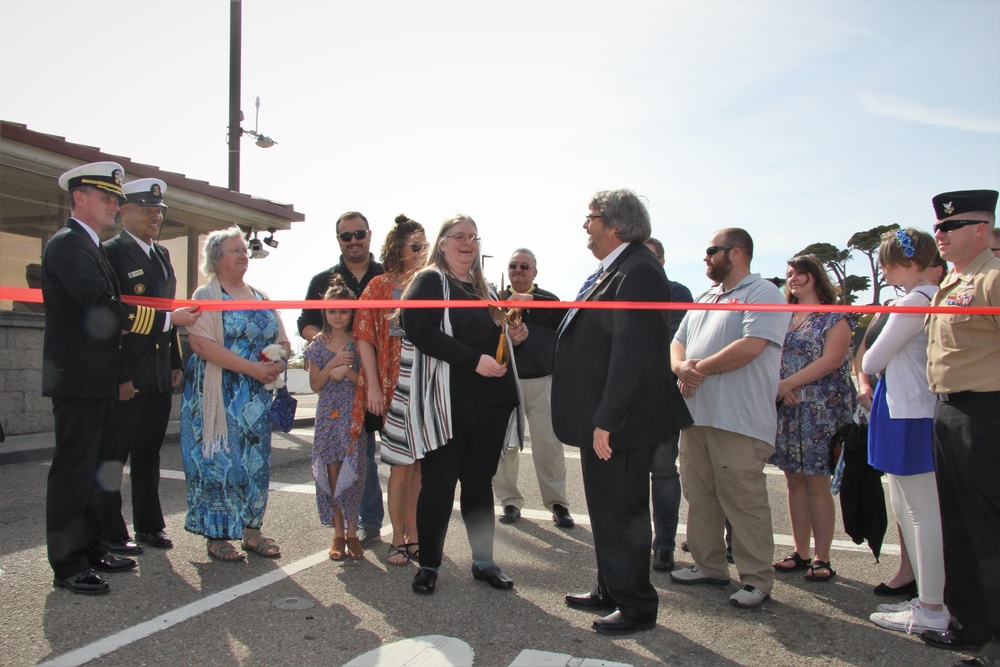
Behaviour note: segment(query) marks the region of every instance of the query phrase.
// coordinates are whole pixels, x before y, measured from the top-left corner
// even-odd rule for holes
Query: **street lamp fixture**
[[[269,148],[275,145],[277,142],[271,138],[258,132],[259,122],[259,117],[260,97],[258,96],[255,103],[256,110],[255,121],[255,129],[251,131],[240,127],[239,131],[241,135],[245,134],[254,138],[257,146],[261,148]],[[242,111],[241,118],[242,120]]]

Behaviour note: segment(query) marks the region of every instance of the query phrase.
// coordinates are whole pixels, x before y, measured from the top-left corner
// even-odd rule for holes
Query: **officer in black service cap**
[[[113,461],[115,478],[100,495],[99,504],[102,525],[101,540],[109,551],[129,555],[142,553],[142,544],[158,548],[170,548],[174,544],[166,531],[158,491],[160,475],[160,451],[170,415],[173,391],[183,378],[180,344],[176,327],[172,325],[168,331],[156,331],[147,336],[125,336],[123,340],[111,454],[104,461]],[[168,186],[160,179],[144,178],[122,185],[126,201],[121,207],[122,232],[104,244],[105,251],[124,294],[171,299],[175,298],[177,281],[168,250],[157,242],[167,207],[162,198]],[[132,514],[136,540],[132,540],[122,515],[121,470],[128,458],[130,462]]]
[[[171,324],[184,327],[194,323],[200,315],[196,307],[178,309],[170,313],[122,303],[119,284],[100,244],[98,231],[113,228],[119,207],[125,199],[122,189],[124,169],[114,161],[84,164],[61,175],[59,185],[69,192],[71,217],[46,245],[42,258],[42,290],[45,312],[42,379],[43,395],[52,398],[55,432],[55,451],[49,472],[46,499],[46,538],[49,562],[54,572],[54,586],[82,594],[106,594],[111,588],[95,571],[117,572],[135,568],[136,561],[107,553],[99,540],[100,523],[94,486],[102,476],[101,457],[109,452],[115,403],[118,392],[118,366],[122,332],[141,337],[167,330]]]
[[[967,312],[973,308],[1000,307],[1000,261],[989,250],[999,192],[992,190],[945,192],[932,199],[936,215],[935,237],[941,256],[953,265],[933,299],[932,305],[952,307],[952,312],[928,315],[925,324],[928,336],[928,379],[931,391],[939,395],[934,418],[934,455],[943,533],[946,584],[945,601],[952,617],[949,628],[942,632],[927,630],[920,637],[930,646],[984,653],[955,665],[1000,665],[1000,438],[1000,315],[978,315]]]

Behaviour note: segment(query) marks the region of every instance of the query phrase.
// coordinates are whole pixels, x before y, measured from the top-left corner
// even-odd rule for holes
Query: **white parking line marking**
[[[206,597],[109,636],[40,664],[45,666],[74,667],[81,665],[192,618],[261,589],[328,560],[328,551],[324,550],[248,581]]]

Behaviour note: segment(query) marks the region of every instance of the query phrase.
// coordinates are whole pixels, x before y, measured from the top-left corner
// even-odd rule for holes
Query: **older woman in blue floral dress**
[[[845,313],[826,313],[802,311],[793,313],[782,350],[781,375],[778,391],[778,421],[775,452],[769,461],[785,472],[788,494],[788,509],[796,551],[773,565],[778,573],[807,569],[806,579],[810,581],[827,581],[836,575],[830,564],[830,551],[834,534],[835,510],[830,487],[831,474],[830,457],[831,439],[838,429],[852,419],[856,393],[850,374],[850,346],[853,323]],[[786,292],[788,302],[794,304],[833,304],[836,300],[836,293],[822,264],[814,256],[799,256],[788,261]],[[811,536],[815,544],[814,557],[809,559]]]
[[[225,562],[243,561],[247,557],[229,542],[241,538],[241,548],[269,558],[280,557],[280,549],[273,539],[264,536],[260,531],[267,502],[271,448],[271,394],[263,385],[274,381],[284,370],[282,362],[261,361],[260,352],[271,343],[279,343],[289,353],[289,342],[275,310],[254,310],[207,311],[197,324],[188,328],[191,356],[188,363],[181,410],[181,449],[187,487],[188,512],[184,529],[208,538],[208,554],[214,559]],[[210,234],[203,249],[202,271],[212,281],[195,292],[194,300],[251,301],[265,300],[267,296],[242,281],[248,266],[248,250],[241,231],[235,227]]]

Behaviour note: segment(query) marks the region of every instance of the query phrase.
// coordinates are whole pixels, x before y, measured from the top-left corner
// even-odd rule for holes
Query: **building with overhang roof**
[[[168,248],[178,279],[177,297],[189,297],[200,283],[198,269],[201,238],[209,232],[237,224],[246,231],[262,233],[289,230],[292,223],[304,220],[304,215],[295,211],[292,205],[258,198],[102,151],[97,148],[70,142],[63,137],[32,131],[26,125],[0,120],[0,287],[26,287],[26,267],[40,263],[44,244],[65,224],[70,214],[68,193],[60,188],[56,179],[64,172],[85,163],[114,160],[124,167],[127,182],[139,178],[159,178],[167,184],[166,202],[168,206],[159,241]],[[0,423],[8,435],[52,430],[51,401],[41,396],[41,346],[44,318],[40,313],[12,312],[12,300],[0,300]],[[101,237],[106,241],[121,230],[106,231]]]

